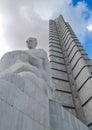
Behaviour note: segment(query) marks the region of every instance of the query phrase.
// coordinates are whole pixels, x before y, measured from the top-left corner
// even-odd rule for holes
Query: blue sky
[[[8,0],[0,0],[0,58],[5,52],[18,49],[20,49],[24,50],[28,48],[26,48],[26,42],[25,44],[26,39],[30,36],[35,37],[38,39],[38,48],[42,48],[46,50],[48,52],[48,39],[49,33],[48,35],[49,28],[49,19],[54,19],[60,15],[61,14],[62,14],[65,20],[70,23],[74,31],[78,37],[83,46],[86,50],[91,60],[92,58],[92,1],[90,0]]]
[[[90,0],[73,0],[73,5],[76,6],[78,2],[83,2],[84,1],[87,5],[89,9],[92,9],[92,1]]]
[[[87,30],[87,31],[84,38],[85,38],[83,42],[82,40],[81,42],[84,48],[88,54],[90,59],[92,60],[92,29],[91,29]],[[73,2],[72,2],[74,7],[77,7],[75,6],[79,3],[77,2],[85,2],[86,5],[89,10],[89,12],[85,12],[87,15],[85,18],[86,21],[88,22],[91,16],[90,17],[91,13],[88,13],[92,11],[92,1],[90,0],[73,0]],[[92,20],[91,20],[89,25],[91,25],[92,25]],[[89,27],[90,27],[91,26],[89,26]]]

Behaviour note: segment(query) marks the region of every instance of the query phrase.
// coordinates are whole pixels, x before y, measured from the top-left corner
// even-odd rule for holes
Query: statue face
[[[37,42],[36,38],[30,38],[32,37],[28,38],[27,42],[26,40],[27,46],[29,49],[33,49],[36,48],[37,44]]]

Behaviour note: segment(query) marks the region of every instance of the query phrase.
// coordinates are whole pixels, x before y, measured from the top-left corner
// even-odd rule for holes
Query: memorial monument
[[[28,49],[23,51],[19,50],[8,52],[1,58],[0,65],[0,130],[91,130],[92,120],[92,110],[91,108],[92,100],[91,101],[92,94],[91,82],[92,78],[91,63],[72,30],[68,23],[65,22],[62,16],[60,16],[54,20],[50,20],[50,63],[49,63],[46,52],[42,49],[36,49],[37,43],[36,38],[29,37],[26,42]],[[88,129],[87,125],[90,127]],[[90,67],[89,65],[90,62]]]

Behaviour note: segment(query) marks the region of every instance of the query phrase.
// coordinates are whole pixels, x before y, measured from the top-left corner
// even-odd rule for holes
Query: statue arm
[[[32,73],[33,73],[40,78],[41,77],[40,72],[40,70],[34,66],[27,63],[22,63],[20,62],[19,64],[19,62],[11,66],[3,72],[0,74],[5,73],[9,73],[7,72],[16,73],[18,74],[22,72],[28,71]]]

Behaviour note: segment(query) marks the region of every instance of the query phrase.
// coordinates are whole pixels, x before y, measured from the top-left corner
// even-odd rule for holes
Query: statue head
[[[38,39],[34,38],[31,37],[27,39],[26,44],[27,42],[27,47],[30,49],[35,49],[37,45],[37,40]]]

